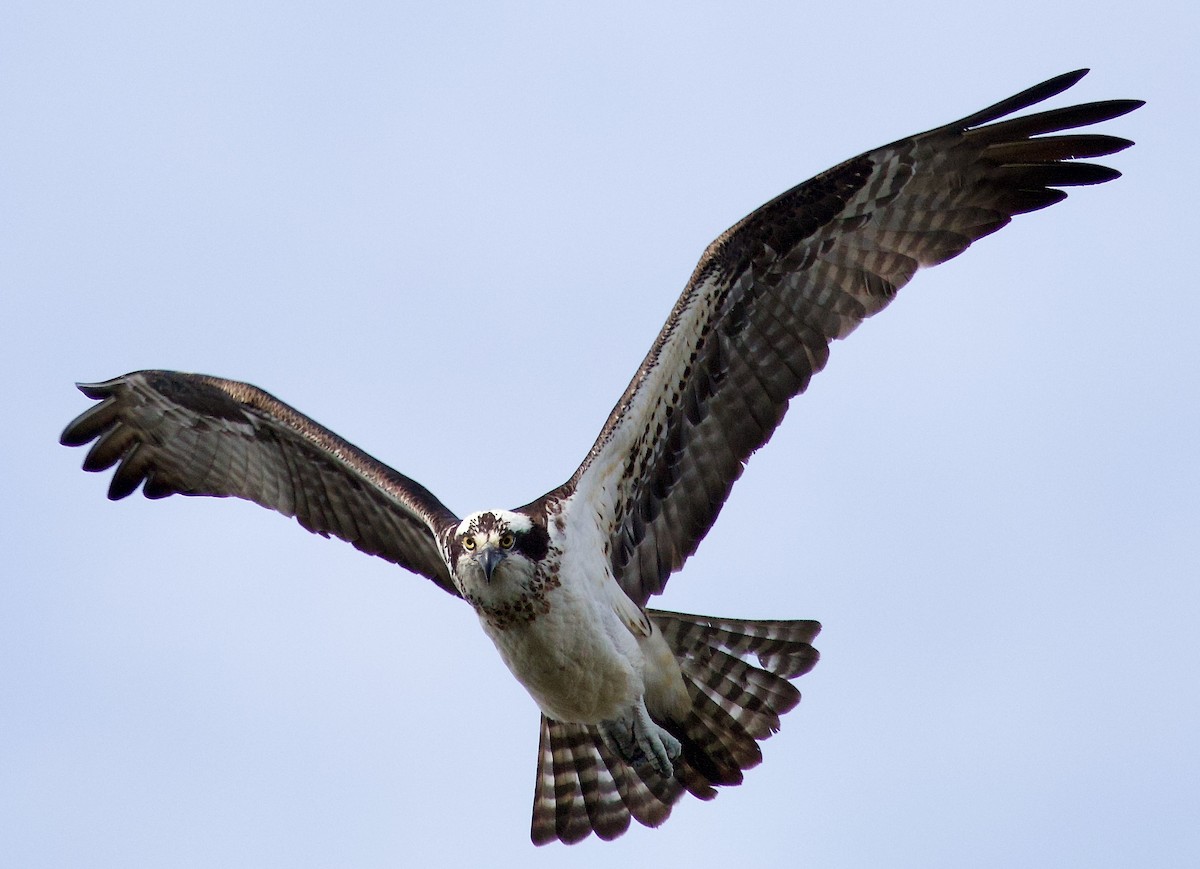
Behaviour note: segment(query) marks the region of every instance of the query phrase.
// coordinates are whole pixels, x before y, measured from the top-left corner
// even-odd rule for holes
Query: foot
[[[625,761],[635,767],[650,766],[663,777],[670,778],[673,774],[673,760],[679,757],[682,747],[677,739],[651,719],[643,703],[639,702],[623,718],[604,721],[599,724],[600,731],[607,744]]]

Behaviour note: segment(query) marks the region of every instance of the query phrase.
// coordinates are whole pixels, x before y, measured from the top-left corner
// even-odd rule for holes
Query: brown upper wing
[[[710,528],[750,454],[768,440],[790,403],[827,361],[829,344],[887,305],[918,268],[942,263],[1006,224],[1013,215],[1044,208],[1066,197],[1062,187],[1100,183],[1118,177],[1116,170],[1074,160],[1116,153],[1133,143],[1109,135],[1059,133],[1124,115],[1142,103],[1126,100],[1089,103],[1006,120],[999,119],[1062,92],[1085,75],[1080,71],[1059,76],[956,122],[860,155],[782,194],[732,227],[708,247],[658,338],[576,474],[553,498],[576,493],[611,531],[611,556],[616,576],[633,600],[644,604],[686,560]]]
[[[452,594],[457,594],[438,551],[432,531],[459,520],[422,486],[389,468],[300,413],[255,386],[203,375],[166,371],[139,371],[98,384],[79,384],[80,391],[99,402],[66,426],[60,442],[75,447],[96,440],[83,463],[84,470],[103,471],[119,463],[107,492],[112,500],[128,496],[142,484],[146,497],[158,498],[173,494],[240,497],[296,518],[304,528],[324,536],[331,535],[429,578]]]

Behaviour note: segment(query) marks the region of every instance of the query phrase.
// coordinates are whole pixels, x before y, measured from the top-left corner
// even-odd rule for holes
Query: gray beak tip
[[[482,568],[486,581],[490,583],[496,566],[504,559],[506,553],[502,550],[494,547],[489,547],[477,557]]]

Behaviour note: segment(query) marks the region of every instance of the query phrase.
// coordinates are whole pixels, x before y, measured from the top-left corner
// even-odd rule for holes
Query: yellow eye
[[[504,549],[511,549],[515,543],[515,536],[510,532],[506,532],[499,537],[499,545]]]
[[[472,536],[464,536],[462,543],[464,549],[469,552],[475,550],[477,544],[475,538]]]

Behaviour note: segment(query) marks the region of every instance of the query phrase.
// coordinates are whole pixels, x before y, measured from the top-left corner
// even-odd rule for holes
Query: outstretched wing
[[[1120,176],[1114,169],[1073,160],[1112,154],[1133,143],[1108,135],[1059,133],[1121,116],[1142,103],[1123,100],[1090,103],[1004,120],[1006,116],[1062,92],[1083,77],[1085,70],[1059,76],[956,122],[860,155],[782,194],[729,229],[708,247],[652,348],[576,474],[554,496],[575,492],[610,531],[614,572],[631,598],[643,605],[687,559],[710,528],[750,454],[766,442],[783,417],[789,403],[825,365],[831,340],[845,337],[867,317],[884,308],[920,267],[942,263],[1009,222],[1013,215],[1044,208],[1066,197],[1063,187],[1101,183]]]
[[[425,488],[388,467],[255,386],[203,375],[166,371],[139,371],[98,384],[78,384],[84,395],[100,401],[71,422],[60,437],[63,445],[80,446],[95,440],[82,465],[86,471],[103,471],[119,463],[107,493],[114,500],[130,495],[142,483],[145,496],[156,499],[173,494],[240,497],[296,518],[304,528],[324,536],[337,536],[369,554],[376,555],[429,578],[449,592],[457,594],[436,545],[433,530],[459,520]]]

